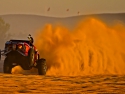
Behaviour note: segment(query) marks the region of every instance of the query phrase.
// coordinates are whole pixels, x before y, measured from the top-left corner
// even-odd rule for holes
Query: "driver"
[[[28,38],[30,42],[30,45],[33,46],[35,46],[33,44],[34,40],[32,36],[31,38],[31,35],[29,33]]]
[[[32,46],[35,51],[35,59],[37,59],[37,55],[38,51],[34,45],[33,44],[34,40],[32,36],[31,36],[29,33],[28,38],[30,42],[30,46]]]

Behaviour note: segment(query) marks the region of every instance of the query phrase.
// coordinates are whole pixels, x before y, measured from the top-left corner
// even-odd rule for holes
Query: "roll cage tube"
[[[4,55],[4,51],[6,50],[1,50],[0,48],[0,59],[1,61],[1,56]]]

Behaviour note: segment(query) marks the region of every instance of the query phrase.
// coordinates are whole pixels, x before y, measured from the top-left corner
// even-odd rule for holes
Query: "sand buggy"
[[[5,58],[3,68],[3,72],[6,73],[11,73],[11,69],[15,66],[19,65],[25,70],[29,70],[33,67],[38,68],[38,74],[41,75],[45,75],[46,73],[47,68],[46,66],[46,62],[45,62],[46,60],[42,58],[40,58],[40,56],[35,46],[31,44],[30,40],[10,40],[5,43],[5,46],[4,50],[0,51],[0,57],[1,59],[1,55],[5,56]]]

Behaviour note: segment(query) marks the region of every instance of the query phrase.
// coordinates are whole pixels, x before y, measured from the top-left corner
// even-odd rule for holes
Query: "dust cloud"
[[[25,70],[20,66],[19,65],[14,67],[13,67],[11,71],[12,74],[17,74],[30,75],[38,75],[38,70],[35,68],[33,68],[29,70]]]
[[[125,26],[122,24],[118,23],[111,26],[106,25],[106,24],[98,19],[92,18],[87,18],[77,24],[72,31],[65,27],[60,25],[53,25],[49,24],[45,25],[45,27],[37,32],[35,39],[35,44],[39,51],[42,58],[45,58],[48,68],[47,75],[66,76],[95,75],[106,74],[117,74],[121,75],[125,74]]]

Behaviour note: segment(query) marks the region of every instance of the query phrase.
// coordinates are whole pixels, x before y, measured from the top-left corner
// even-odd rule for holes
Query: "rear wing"
[[[12,42],[18,42],[16,43],[21,42],[25,42],[29,44],[30,44],[30,41],[28,40],[9,40]]]

